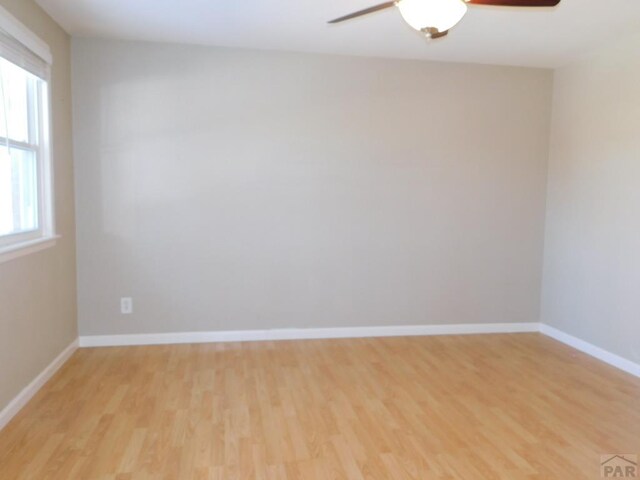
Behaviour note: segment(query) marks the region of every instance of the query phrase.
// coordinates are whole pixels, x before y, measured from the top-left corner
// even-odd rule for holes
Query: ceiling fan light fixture
[[[445,32],[456,25],[464,16],[467,11],[467,4],[462,0],[399,0],[396,4],[399,9],[402,16],[409,25],[416,30],[426,32],[433,32],[435,28],[439,32]]]

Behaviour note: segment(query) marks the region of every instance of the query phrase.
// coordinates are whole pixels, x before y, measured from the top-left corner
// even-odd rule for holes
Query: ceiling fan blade
[[[443,37],[449,34],[449,30],[446,30],[441,32],[436,28],[432,27],[427,27],[421,30],[429,39],[435,39]]]
[[[441,38],[445,36],[449,33],[449,30],[444,30],[446,31],[434,33],[430,34],[430,38],[433,39]]]
[[[559,4],[561,0],[465,0],[468,4],[475,5],[505,6],[522,7],[553,7]]]
[[[345,16],[337,18],[328,22],[329,24],[333,24],[348,20],[354,18],[375,12],[395,6],[396,2],[395,1],[386,2],[378,5],[373,6],[363,10],[355,12]]]

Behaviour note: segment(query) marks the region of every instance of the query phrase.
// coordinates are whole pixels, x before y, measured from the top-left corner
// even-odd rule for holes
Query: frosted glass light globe
[[[462,0],[399,0],[397,5],[405,21],[413,28],[419,31],[434,28],[439,32],[445,32],[457,24],[463,17],[467,11],[467,4]]]

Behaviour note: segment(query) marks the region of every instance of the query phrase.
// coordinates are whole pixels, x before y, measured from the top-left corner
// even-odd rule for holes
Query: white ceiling
[[[72,35],[165,42],[370,56],[549,67],[559,66],[600,45],[640,31],[640,0],[565,0],[555,9],[533,9],[493,7],[470,7],[467,16],[445,38],[428,42],[404,23],[397,9],[391,9],[337,25],[326,25],[327,20],[382,2],[381,0],[47,0],[36,1]]]

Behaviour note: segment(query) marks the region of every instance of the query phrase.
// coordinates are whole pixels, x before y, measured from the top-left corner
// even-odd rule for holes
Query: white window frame
[[[38,226],[36,230],[0,236],[0,263],[47,248],[54,246],[59,236],[55,232],[53,178],[50,128],[51,124],[50,99],[50,74],[36,82],[35,92],[31,92],[30,101],[35,103],[36,118],[30,118],[29,131],[30,129],[29,142],[16,142],[9,139],[9,147],[34,152],[36,157],[38,190]],[[49,46],[2,7],[0,5],[0,28],[9,34],[27,48],[51,65],[52,57]],[[7,139],[0,136],[0,148],[7,148]],[[35,137],[37,143],[32,143]]]

